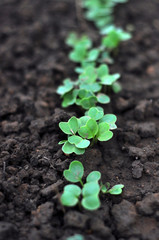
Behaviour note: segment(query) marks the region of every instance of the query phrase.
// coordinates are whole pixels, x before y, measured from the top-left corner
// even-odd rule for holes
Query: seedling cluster
[[[86,34],[79,36],[75,33],[70,33],[65,43],[72,49],[69,55],[70,60],[78,64],[75,70],[77,77],[75,81],[73,81],[69,78],[65,79],[62,85],[58,87],[57,92],[62,97],[62,106],[65,108],[75,104],[86,111],[84,115],[78,118],[74,116],[69,119],[68,122],[60,122],[59,126],[63,133],[67,135],[65,139],[58,143],[62,145],[62,150],[67,156],[73,153],[78,155],[83,154],[88,147],[91,146],[98,141],[109,141],[113,136],[112,130],[117,128],[116,123],[117,117],[113,114],[105,114],[103,108],[97,104],[108,104],[110,101],[109,93],[112,91],[117,93],[122,89],[118,81],[120,77],[120,73],[110,73],[108,64],[113,62],[112,56],[116,51],[122,41],[125,41],[131,38],[131,34],[113,25],[113,11],[117,3],[123,3],[128,0],[82,0],[82,7],[86,9],[86,18],[94,22],[102,36],[99,47],[94,47],[91,39]],[[117,195],[122,193],[122,189],[125,185],[119,184],[111,188],[109,183],[104,185],[101,181],[101,173],[98,171],[91,172],[87,177],[84,184],[83,179],[84,169],[82,164],[78,161],[73,161],[70,165],[68,170],[64,170],[64,177],[72,183],[65,186],[64,191],[61,197],[61,203],[65,206],[72,207],[80,203],[86,210],[97,210],[100,206],[99,193]]]
[[[87,20],[93,21],[97,28],[101,30],[102,29],[106,27],[111,25],[114,19],[113,17],[114,7],[119,3],[125,3],[128,1],[126,0],[82,0],[82,6],[87,9],[85,16]]]
[[[113,132],[110,130],[116,129],[116,116],[112,114],[108,114],[104,115],[104,110],[100,107],[91,107],[85,114],[85,116],[79,118],[73,117],[70,118],[68,122],[60,122],[59,126],[62,131],[66,134],[68,135],[67,140],[60,141],[59,144],[64,144],[62,148],[63,152],[66,154],[77,153],[75,154],[79,155],[84,153],[86,148],[90,145],[90,141],[92,140],[92,144],[99,140],[100,141],[106,141],[110,140],[113,136]]]
[[[99,208],[100,206],[100,200],[99,195],[100,193],[107,194],[118,195],[122,193],[122,188],[125,186],[121,184],[116,185],[111,188],[109,183],[108,182],[105,186],[101,181],[100,183],[101,177],[101,173],[98,171],[93,171],[87,176],[86,181],[84,184],[82,180],[84,173],[84,168],[81,162],[77,161],[73,161],[70,165],[68,170],[64,170],[64,176],[66,180],[72,183],[80,183],[81,187],[77,186],[79,185],[71,184],[67,185],[64,187],[64,191],[61,197],[61,201],[63,205],[68,207],[72,207],[80,203],[85,209],[90,210],[95,210]]]
[[[94,106],[96,106],[97,103],[106,104],[110,102],[110,98],[106,93],[105,95],[104,90],[107,90],[111,88],[115,92],[117,92],[116,81],[120,78],[120,74],[116,73],[115,74],[111,74],[110,75],[108,66],[106,64],[102,64],[97,68],[96,68],[92,66],[87,66],[79,76],[79,79],[76,81],[71,81],[70,79],[66,79],[64,80],[64,84],[57,89],[57,93],[60,94],[63,100],[62,105],[63,107],[67,107],[71,105],[75,104],[82,107],[82,108],[87,110]]]

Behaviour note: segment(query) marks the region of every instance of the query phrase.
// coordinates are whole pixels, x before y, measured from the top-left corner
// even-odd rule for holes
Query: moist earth
[[[114,56],[115,62],[111,67],[111,72],[119,72],[122,76],[120,81],[124,89],[118,94],[112,94],[112,103],[104,107],[106,112],[116,114],[118,118],[118,128],[114,133],[113,139],[108,142],[100,143],[93,147],[88,149],[84,155],[80,156],[71,155],[65,157],[58,143],[64,136],[59,129],[58,125],[59,121],[67,121],[72,115],[81,116],[83,111],[74,106],[67,109],[61,109],[61,99],[56,93],[56,89],[66,77],[76,78],[74,71],[75,64],[68,59],[68,54],[70,50],[65,44],[66,37],[70,31],[86,32],[98,45],[100,40],[99,35],[93,24],[86,21],[77,14],[75,1],[71,0],[36,1],[0,0],[0,124],[0,240],[51,240],[58,239],[63,240],[77,233],[82,234],[86,240],[159,240],[159,108],[159,20],[158,16],[159,8],[159,0],[131,0],[126,4],[118,6],[115,11],[115,21],[117,25],[127,29],[132,29],[133,38],[120,46],[118,53]],[[101,206],[99,210],[91,212],[78,207],[72,208],[65,208],[61,206],[59,199],[64,186],[67,183],[63,177],[63,170],[68,168],[70,162],[75,159],[80,160],[84,164],[86,176],[92,170],[101,170],[103,182],[110,182],[112,186],[119,183],[125,184],[122,196],[101,196]]]

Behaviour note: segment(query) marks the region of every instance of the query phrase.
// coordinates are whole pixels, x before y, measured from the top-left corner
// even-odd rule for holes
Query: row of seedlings
[[[98,47],[94,47],[91,39],[86,35],[79,36],[75,33],[70,33],[65,43],[72,48],[68,58],[78,64],[75,70],[78,76],[76,81],[72,81],[69,77],[63,81],[63,85],[58,87],[57,92],[62,97],[62,107],[65,108],[75,104],[82,108],[85,112],[84,115],[79,118],[74,116],[69,119],[68,122],[60,122],[59,125],[60,129],[67,135],[66,139],[59,142],[62,146],[62,151],[66,154],[70,154],[74,153],[78,155],[84,154],[85,150],[98,141],[109,141],[113,136],[113,130],[117,128],[116,123],[117,117],[113,114],[104,114],[104,110],[101,106],[97,106],[97,104],[108,104],[110,100],[109,92],[113,91],[117,93],[122,89],[118,81],[120,74],[118,73],[111,74],[108,65],[105,63],[113,63],[112,54],[119,46],[120,42],[125,41],[131,38],[131,34],[113,25],[113,12],[116,4],[125,2],[128,0],[82,0],[81,4],[86,10],[86,18],[94,22],[99,31],[102,36],[100,45]],[[100,206],[99,193],[118,195],[122,193],[123,184],[114,185],[111,189],[109,183],[103,184],[101,181],[101,173],[98,171],[91,172],[87,177],[85,183],[82,180],[84,169],[82,163],[75,160],[70,165],[68,170],[64,170],[64,178],[72,183],[65,186],[61,199],[61,203],[65,206],[72,207],[81,202],[81,205],[88,210],[97,210]],[[81,187],[73,183],[80,183]]]

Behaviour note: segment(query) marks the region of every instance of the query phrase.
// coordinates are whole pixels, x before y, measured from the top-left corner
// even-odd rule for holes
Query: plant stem
[[[83,188],[84,185],[81,179],[79,181],[81,184]]]
[[[92,146],[97,142],[97,138],[95,136],[92,140],[90,147],[91,146]]]

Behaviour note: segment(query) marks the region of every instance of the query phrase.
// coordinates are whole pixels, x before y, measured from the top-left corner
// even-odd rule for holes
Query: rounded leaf
[[[80,105],[85,109],[88,109],[96,105],[94,104],[97,102],[97,98],[94,96],[90,96],[92,97],[85,98],[80,101]]]
[[[82,205],[85,209],[90,210],[95,210],[99,208],[100,206],[100,201],[98,195],[90,195],[92,196],[84,197],[82,200]]]
[[[62,151],[66,154],[77,153],[75,154],[80,155],[84,153],[86,151],[83,149],[78,148],[73,144],[72,144],[67,141],[66,141],[63,146],[62,149]]]
[[[101,64],[103,65],[100,65],[97,69],[98,78],[101,78],[109,74],[109,69],[107,65],[105,64]]]
[[[88,116],[84,116],[78,119],[79,125],[79,127],[86,125],[87,121],[91,118]]]
[[[70,81],[70,79],[65,79],[64,81],[64,85],[58,87],[57,89],[57,93],[61,95],[63,95],[68,92],[72,90],[73,86],[73,82]]]
[[[88,116],[92,118],[93,119],[98,120],[102,118],[104,114],[104,110],[100,108],[95,107],[91,107],[93,108],[90,108],[88,112]]]
[[[102,119],[100,119],[99,123],[104,122],[109,123],[107,124],[112,124],[116,122],[117,121],[117,117],[113,114],[107,114],[103,116]]]
[[[101,173],[98,171],[93,171],[87,176],[86,181],[89,182],[99,181],[101,177]]]
[[[81,192],[81,191],[80,187],[79,187],[75,185],[71,184],[66,186],[65,186],[63,194],[61,196],[61,203],[65,206],[70,206],[68,207],[75,206],[78,202],[78,197],[80,196]]]
[[[78,161],[74,161],[69,165],[69,169],[68,170],[64,170],[63,174],[66,179],[67,180],[71,182],[75,182],[73,183],[79,182],[82,178],[84,173],[84,169],[82,163]]]
[[[74,135],[77,131],[79,127],[78,125],[78,121],[76,117],[71,117],[71,119],[67,122],[60,122],[59,125],[60,129],[65,133],[71,135],[73,134]]]
[[[70,136],[68,139],[69,143],[74,144],[76,144],[74,145],[78,148],[83,148],[81,149],[86,148],[90,145],[90,141],[85,139],[82,139],[81,137],[74,135],[75,136]]]
[[[84,138],[90,139],[94,137],[97,133],[98,131],[98,127],[97,122],[93,119],[89,119],[86,124],[86,125],[81,127],[78,132],[80,136],[82,136]]]
[[[103,122],[98,125],[98,130],[97,137],[99,141],[106,141],[110,140],[113,136],[113,134],[110,130],[109,132],[109,124],[107,123]]]
[[[106,104],[110,102],[110,97],[105,94],[101,93],[100,92],[97,96],[97,99],[99,103]]]
[[[100,190],[100,186],[99,186],[98,182],[94,181],[95,182],[89,182],[85,184],[82,190],[82,195],[85,196],[89,196],[99,194]]]
[[[124,185],[123,184],[120,184],[113,186],[108,192],[113,195],[118,195],[122,193],[122,188],[124,188]]]

